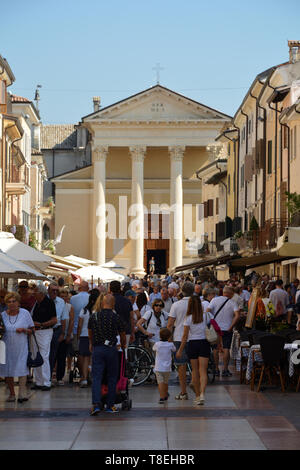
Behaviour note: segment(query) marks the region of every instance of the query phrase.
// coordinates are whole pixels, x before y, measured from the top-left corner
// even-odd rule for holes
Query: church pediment
[[[185,121],[218,121],[222,120],[227,121],[230,117],[220,112],[172,91],[159,85],[157,85],[151,88],[112,105],[102,109],[83,118],[83,122],[99,122],[112,121],[121,122],[144,121],[164,121],[168,122]]]

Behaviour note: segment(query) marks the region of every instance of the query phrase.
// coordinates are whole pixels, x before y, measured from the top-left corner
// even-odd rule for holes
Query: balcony
[[[239,250],[246,250],[255,252],[260,251],[267,251],[276,247],[278,238],[283,235],[285,229],[288,225],[288,220],[283,218],[281,219],[271,219],[265,222],[265,226],[257,230],[249,231],[243,233],[239,233],[240,236],[236,237],[236,242],[238,246]]]

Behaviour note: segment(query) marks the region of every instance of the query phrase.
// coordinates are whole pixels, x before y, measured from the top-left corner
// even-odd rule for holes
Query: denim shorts
[[[186,347],[184,348],[182,354],[180,358],[176,358],[176,354],[180,347],[181,343],[180,341],[174,341],[174,344],[176,348],[176,352],[174,354],[174,363],[177,365],[183,365],[188,363],[189,361],[187,354]]]

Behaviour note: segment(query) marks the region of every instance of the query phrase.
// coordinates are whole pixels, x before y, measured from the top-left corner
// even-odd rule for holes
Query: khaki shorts
[[[171,372],[155,372],[157,381],[158,384],[164,383],[162,384],[168,384],[170,373]]]

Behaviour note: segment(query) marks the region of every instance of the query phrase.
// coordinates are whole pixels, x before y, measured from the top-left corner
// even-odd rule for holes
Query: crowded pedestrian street
[[[5,386],[0,384],[0,449],[15,450],[117,450],[174,450],[178,449],[205,450],[300,450],[300,413],[299,398],[293,391],[283,395],[280,390],[274,388],[262,393],[252,392],[248,386],[240,385],[238,373],[229,378],[220,378],[207,388],[206,405],[200,409],[195,409],[192,404],[193,392],[189,392],[190,400],[177,402],[174,398],[179,389],[174,373],[169,388],[171,397],[163,408],[158,403],[156,386],[151,384],[134,387],[129,391],[134,405],[130,411],[125,410],[114,416],[100,414],[96,417],[90,417],[87,412],[90,405],[90,389],[80,389],[76,384],[53,388],[48,395],[41,391],[33,391],[29,401],[21,404],[5,404]]]

